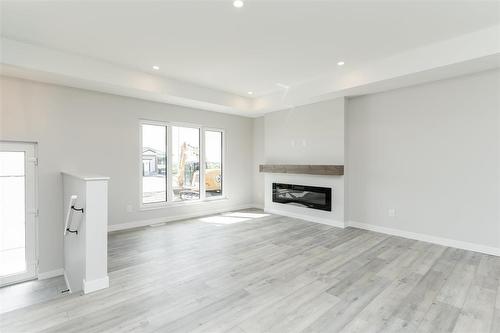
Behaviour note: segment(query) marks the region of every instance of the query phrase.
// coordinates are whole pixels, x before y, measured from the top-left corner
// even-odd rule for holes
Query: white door
[[[35,151],[35,145],[30,143],[0,142],[0,286],[14,283],[35,278],[37,265],[36,250],[36,230],[35,221],[37,213],[35,195],[36,188],[35,177],[36,160]]]

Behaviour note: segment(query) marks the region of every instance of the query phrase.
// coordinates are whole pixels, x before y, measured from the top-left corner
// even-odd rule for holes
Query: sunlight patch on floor
[[[260,213],[239,212],[232,212],[230,213],[225,213],[221,215],[223,216],[238,217],[245,218],[249,218],[253,219],[265,217],[270,216],[270,214]]]
[[[228,213],[224,213],[219,215],[200,218],[200,222],[208,223],[226,225],[239,223],[253,220],[265,217],[270,216],[270,214],[259,213],[241,212],[232,212]]]
[[[238,223],[250,220],[249,218],[240,218],[225,216],[212,216],[210,217],[201,218],[199,219],[201,222],[208,223],[219,224],[223,224],[225,225]]]

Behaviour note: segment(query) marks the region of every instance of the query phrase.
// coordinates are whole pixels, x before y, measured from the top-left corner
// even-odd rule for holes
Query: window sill
[[[220,196],[222,197],[218,197],[206,198],[202,200],[176,201],[172,202],[157,203],[147,204],[141,204],[139,209],[140,211],[144,211],[162,209],[173,207],[191,206],[192,205],[207,203],[207,202],[222,201],[228,200],[228,196]]]

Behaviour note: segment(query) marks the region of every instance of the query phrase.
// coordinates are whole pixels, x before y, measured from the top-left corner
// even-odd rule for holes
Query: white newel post
[[[69,226],[64,227],[69,229],[64,236],[65,277],[71,292],[83,291],[85,294],[109,287],[109,280],[107,270],[107,244],[108,212],[108,177],[94,176],[82,176],[63,172],[64,214],[65,220],[70,209],[70,202],[74,202],[74,208],[70,216]],[[76,200],[71,201],[71,196],[76,196]],[[83,213],[77,210],[83,208]]]

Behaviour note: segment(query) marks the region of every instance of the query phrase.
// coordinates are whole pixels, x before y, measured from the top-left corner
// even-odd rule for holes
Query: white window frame
[[[227,169],[226,158],[226,134],[224,129],[209,127],[203,127],[201,131],[202,135],[203,147],[203,163],[200,167],[200,172],[203,176],[203,189],[202,193],[205,201],[208,201],[224,199],[226,198],[225,191],[226,186],[225,185],[226,181],[225,174],[225,170]],[[205,169],[206,165],[205,158],[205,131],[210,131],[221,132],[222,136],[221,159],[221,175],[222,181],[221,183],[222,187],[220,196],[216,196],[208,198],[206,198],[205,183]]]
[[[227,200],[225,186],[227,165],[226,164],[226,133],[224,129],[205,126],[191,123],[159,121],[144,119],[139,120],[139,156],[138,160],[139,182],[139,204],[140,210],[144,210],[159,209],[169,207],[197,204],[208,201]],[[200,167],[199,176],[200,198],[195,200],[178,201],[174,201],[173,193],[171,172],[172,168],[172,127],[182,127],[195,128],[199,130]],[[149,125],[162,126],[166,127],[166,157],[167,161],[166,170],[166,201],[151,203],[143,203],[143,180],[142,151],[143,147],[142,136],[142,125]],[[205,131],[217,131],[222,133],[222,164],[221,168],[222,186],[221,195],[207,198],[205,191]]]
[[[150,203],[143,203],[143,166],[142,162],[143,148],[143,125],[163,126],[166,127],[166,153],[165,151],[167,162],[170,163],[170,157],[169,159],[170,152],[169,139],[169,127],[166,122],[150,120],[140,120],[139,127],[139,191],[140,195],[139,197],[140,209],[146,209],[165,206],[168,201],[169,183],[169,175],[170,169],[168,164],[167,165],[165,173],[166,181],[166,201]]]

